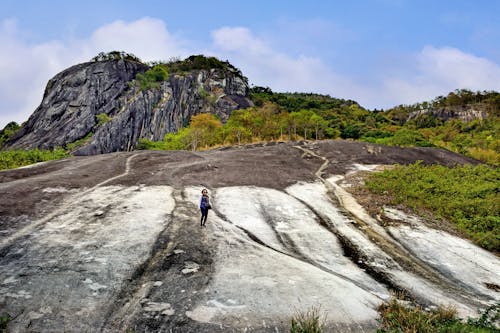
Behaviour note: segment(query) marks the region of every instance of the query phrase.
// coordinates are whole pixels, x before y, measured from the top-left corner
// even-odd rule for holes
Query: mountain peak
[[[89,62],[73,66],[58,74],[48,82],[42,102],[19,132],[5,146],[9,148],[51,148],[71,145],[77,154],[93,154],[132,150],[140,139],[161,140],[166,133],[173,132],[188,124],[191,116],[200,113],[214,113],[225,122],[233,110],[250,106],[249,91],[247,80],[238,69],[227,62],[223,62],[215,58],[196,55],[183,60],[175,59],[169,62],[145,64],[132,54],[116,51],[108,53],[101,53]]]

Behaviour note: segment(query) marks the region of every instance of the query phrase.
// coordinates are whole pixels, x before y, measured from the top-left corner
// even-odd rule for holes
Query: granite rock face
[[[452,119],[458,119],[462,121],[467,122],[477,119],[484,119],[488,117],[488,113],[484,106],[480,104],[472,104],[474,105],[460,106],[455,106],[439,108],[434,108],[421,110],[413,112],[409,114],[408,121],[426,115],[430,115],[443,121],[446,121]]]
[[[210,333],[243,332],[289,332],[291,316],[319,307],[327,332],[375,332],[379,327],[377,307],[398,290],[425,308],[452,305],[463,319],[499,302],[500,261],[497,256],[439,228],[442,223],[381,204],[367,193],[353,195],[350,191],[363,180],[364,174],[398,163],[409,164],[419,160],[446,165],[478,163],[472,159],[444,150],[424,147],[404,148],[341,140],[324,140],[313,142],[263,143],[203,151],[137,151],[74,157],[0,172],[0,317],[12,318],[6,325],[8,332],[191,332]],[[202,188],[208,188],[212,206],[205,227],[200,226],[199,200]],[[367,202],[375,208],[367,211]]]
[[[166,133],[173,132],[188,124],[191,116],[205,112],[216,114],[224,122],[233,110],[250,106],[251,102],[248,98],[248,86],[245,78],[236,73],[219,69],[203,70],[194,70],[181,74],[171,74],[167,81],[162,82],[158,87],[142,90],[133,84],[136,74],[147,71],[148,66],[141,63],[127,60],[112,60],[85,63],[74,66],[60,73],[48,82],[42,102],[19,132],[7,143],[6,148],[38,148],[47,149],[65,145],[86,138],[83,144],[74,153],[78,155],[89,155],[119,151],[128,151],[133,149],[141,138],[160,141]],[[98,117],[101,113],[104,121],[99,122]]]

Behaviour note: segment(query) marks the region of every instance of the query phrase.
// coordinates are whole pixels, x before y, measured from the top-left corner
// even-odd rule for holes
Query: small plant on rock
[[[298,312],[292,317],[291,322],[291,326],[290,333],[322,333],[324,326],[324,318],[321,316],[319,307],[313,307],[308,310],[304,312]]]
[[[11,317],[7,314],[3,315],[0,315],[0,333],[4,333],[8,332],[7,328],[9,323],[11,319]]]

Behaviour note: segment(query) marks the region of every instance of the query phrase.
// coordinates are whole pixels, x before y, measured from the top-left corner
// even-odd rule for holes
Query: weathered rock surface
[[[86,142],[76,150],[76,154],[85,155],[132,150],[140,139],[161,140],[166,133],[176,131],[181,127],[187,125],[191,116],[203,112],[209,112],[218,115],[224,122],[233,110],[250,106],[252,102],[247,98],[248,86],[245,79],[235,72],[220,69],[204,70],[195,70],[182,74],[173,74],[157,88],[142,90],[131,84],[137,73],[143,72],[148,69],[147,65],[127,60],[111,60],[86,63],[74,66],[60,73],[49,81],[41,104],[17,134],[6,144],[5,148],[51,148],[65,145],[87,137]],[[105,113],[111,120],[99,123],[97,115]]]
[[[0,173],[0,314],[8,313],[12,318],[8,328],[13,332],[85,331],[120,332],[130,330],[137,332],[165,331],[180,332],[286,332],[294,312],[320,305],[328,330],[339,332],[373,332],[377,325],[376,306],[388,298],[392,290],[403,290],[424,306],[454,305],[462,316],[477,315],[476,311],[500,300],[500,293],[494,288],[500,279],[500,260],[494,255],[443,231],[429,228],[416,216],[410,216],[391,207],[384,207],[383,212],[393,223],[381,225],[378,216],[370,216],[349,193],[346,175],[361,170],[372,170],[378,165],[423,161],[450,165],[475,161],[443,150],[427,148],[399,148],[344,141],[326,141],[311,143],[291,143],[223,149],[194,153],[182,151],[158,152],[140,151],[71,158]],[[214,209],[210,211],[206,229],[199,226],[198,195],[202,187],[209,188]]]
[[[453,106],[447,107],[426,109],[413,112],[409,114],[408,121],[419,117],[425,115],[430,115],[441,120],[446,121],[452,119],[458,119],[465,122],[469,122],[476,119],[485,119],[488,117],[488,113],[483,104],[471,104],[473,105],[461,106]]]

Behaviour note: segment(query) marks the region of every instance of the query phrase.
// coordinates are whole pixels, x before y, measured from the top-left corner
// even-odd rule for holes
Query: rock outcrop
[[[80,141],[75,150],[76,155],[87,155],[132,150],[141,138],[160,141],[166,133],[175,131],[189,123],[190,117],[196,114],[206,112],[214,113],[224,122],[233,110],[250,106],[252,102],[247,98],[248,86],[245,79],[239,72],[221,69],[209,69],[193,70],[179,74],[172,74],[157,87],[142,90],[132,82],[137,74],[147,71],[149,67],[139,62],[122,59],[84,63],[74,66],[60,73],[49,81],[41,104],[18,133],[6,144],[6,148],[39,148],[48,149]]]
[[[408,117],[408,121],[412,120],[425,115],[430,115],[440,120],[445,121],[452,119],[458,119],[462,121],[467,122],[477,119],[484,119],[488,117],[488,113],[485,109],[481,104],[472,104],[474,105],[456,106],[437,108],[433,108],[416,111],[410,113]]]
[[[463,156],[439,149],[386,147],[365,143],[333,140],[310,143],[302,142],[246,146],[199,152],[177,151],[139,151],[76,157],[0,172],[0,317],[9,315],[8,332],[288,332],[293,313],[319,307],[324,315],[326,332],[373,332],[377,329],[378,305],[389,299],[391,292],[400,291],[424,307],[442,305],[455,307],[461,316],[476,316],[478,310],[499,302],[500,261],[498,257],[436,227],[442,223],[431,223],[392,207],[383,206],[375,202],[377,214],[373,215],[349,192],[360,171],[368,172],[380,166],[418,161],[450,165],[477,162]],[[212,205],[206,227],[199,227],[199,198],[202,187],[209,188]]]

